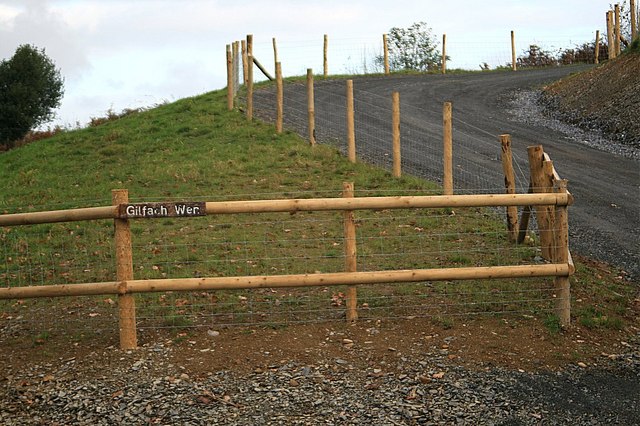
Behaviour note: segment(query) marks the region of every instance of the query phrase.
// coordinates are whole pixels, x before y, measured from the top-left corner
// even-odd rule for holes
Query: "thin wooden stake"
[[[247,54],[247,73],[248,77],[247,88],[247,109],[246,114],[247,120],[252,121],[253,115],[253,58],[251,54]]]
[[[523,209],[519,223],[518,236],[517,243],[522,244],[525,240],[528,229],[528,226],[532,208],[529,204],[523,207]],[[533,193],[532,186],[532,182],[529,183],[528,194]]]
[[[637,20],[636,1],[634,0],[630,0],[630,10],[631,32],[631,41],[633,42],[637,36]]]
[[[555,247],[554,254],[554,263],[562,264],[569,263],[570,256],[568,238],[568,210],[567,206],[556,206],[555,209],[554,243]],[[556,294],[556,301],[555,312],[559,319],[562,326],[567,328],[570,324],[571,300],[569,276],[558,276],[554,278],[554,286]],[[563,194],[567,194],[567,180],[560,180],[555,182],[554,188],[554,192]]]
[[[328,36],[326,33],[324,36],[323,57],[323,74],[325,78],[328,76]]]
[[[234,96],[233,73],[233,62],[231,45],[226,45],[226,51],[227,73],[227,104],[228,110],[233,110],[234,104]]]
[[[512,63],[512,70],[515,71],[517,70],[516,54],[515,39],[515,34],[513,30],[511,32],[511,43]]]
[[[595,56],[594,61],[595,64],[599,64],[599,60],[600,40],[600,31],[596,29],[595,49],[595,53],[594,51]]]
[[[400,130],[400,96],[399,92],[392,92],[392,129],[393,151],[393,176],[397,178],[401,177],[401,153]]]
[[[452,106],[451,102],[445,102],[443,106],[443,183],[444,195],[453,195],[453,156],[452,147],[453,143],[452,136]]]
[[[262,64],[256,58],[252,56],[253,65],[254,63],[264,75],[271,81],[275,80],[274,79],[274,78]]]
[[[283,130],[283,113],[284,109],[283,100],[284,99],[283,92],[283,82],[281,66],[281,62],[276,62],[275,66],[276,74],[276,133],[281,134]]]
[[[613,32],[614,34],[613,23],[613,12],[608,10],[606,14],[607,30],[608,54],[608,59],[612,59],[615,58],[614,37]]]
[[[237,94],[239,89],[240,81],[239,75],[240,69],[240,44],[237,40],[233,44],[233,53],[232,51],[233,59],[233,78],[234,94],[234,98]]]
[[[553,241],[553,233],[555,217],[555,210],[554,206],[544,206],[545,212],[546,212],[547,222],[545,222],[544,227],[549,230],[549,240],[548,251],[549,255],[548,259],[552,260],[554,257],[554,251],[555,245]],[[545,159],[543,162],[543,169],[545,192],[549,193],[553,192],[555,182],[553,162],[550,160]],[[545,153],[545,158],[549,158],[548,157]]]
[[[121,282],[125,282],[133,279],[132,241],[129,221],[125,219],[114,219],[115,234],[116,264],[116,279]],[[133,349],[137,348],[136,312],[135,309],[135,297],[131,294],[118,294],[120,348],[124,350]],[[128,191],[125,189],[112,190],[112,203],[114,206],[128,203]]]
[[[279,62],[278,59],[278,54],[277,49],[276,38],[274,37],[273,36],[272,40],[274,55],[274,66]]]
[[[247,45],[247,55],[253,56],[253,36],[252,34],[248,34],[246,37]]]
[[[389,56],[388,47],[387,34],[383,34],[383,47],[384,57],[383,55],[384,61],[384,74],[386,75],[390,75]]]
[[[247,63],[248,63],[247,59],[246,40],[242,39],[244,40],[241,40],[241,52],[242,62],[243,80],[243,84],[246,86],[248,83],[248,70]]]
[[[346,83],[346,120],[347,138],[347,142],[348,160],[352,163],[356,163],[356,154],[355,135],[354,112],[354,103],[353,84],[353,80],[347,80]]]
[[[443,34],[442,45],[442,59],[441,70],[442,74],[446,74],[446,34]]]
[[[308,128],[309,144],[313,147],[316,143],[315,120],[314,83],[313,72],[310,67],[307,71],[307,89],[308,111]]]
[[[357,256],[356,233],[356,229],[354,217],[354,212],[351,210],[345,210],[343,214],[345,249],[345,272],[357,272]],[[346,305],[346,316],[347,322],[352,322],[356,321],[358,317],[357,308],[357,290],[355,285],[350,285],[347,290]],[[354,183],[343,182],[343,198],[354,198]]]
[[[515,175],[513,167],[512,159],[511,136],[508,134],[500,135],[502,164],[505,177],[505,188],[507,194],[516,194],[516,188]],[[518,210],[516,206],[510,206],[506,208],[507,225],[508,229],[509,240],[514,243],[518,241]]]
[[[620,5],[615,3],[614,10],[615,19],[614,30],[614,39],[615,57],[619,56],[621,52],[621,26]]]

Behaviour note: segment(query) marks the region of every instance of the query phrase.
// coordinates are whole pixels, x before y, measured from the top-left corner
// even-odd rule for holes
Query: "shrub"
[[[58,107],[63,94],[63,80],[59,71],[51,60],[45,54],[44,50],[40,50],[30,45],[20,45],[11,59],[0,62],[0,143],[10,148],[14,146],[16,141],[24,137],[29,131],[53,118],[53,110]]]

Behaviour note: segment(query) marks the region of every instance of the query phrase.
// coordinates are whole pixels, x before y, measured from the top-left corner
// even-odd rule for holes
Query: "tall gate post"
[[[114,218],[115,234],[116,264],[116,279],[126,291],[126,281],[133,279],[132,243],[129,221],[126,219]],[[128,294],[124,292],[118,295],[119,319],[120,348],[124,350],[129,349],[135,349],[137,345],[135,299],[133,294]],[[112,202],[115,206],[128,203],[128,190],[124,189],[117,189],[112,191]]]

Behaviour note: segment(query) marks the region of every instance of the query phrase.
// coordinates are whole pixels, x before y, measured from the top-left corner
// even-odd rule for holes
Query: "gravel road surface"
[[[378,164],[388,166],[390,162],[391,92],[400,91],[403,170],[439,181],[441,174],[442,102],[453,102],[454,118],[454,184],[458,191],[497,191],[503,187],[498,134],[511,133],[519,191],[526,191],[528,180],[527,146],[541,144],[550,156],[561,177],[569,180],[569,189],[575,197],[575,203],[570,210],[570,242],[572,251],[613,265],[625,271],[636,280],[640,275],[640,150],[633,146],[623,146],[609,141],[598,134],[585,132],[544,116],[535,101],[536,93],[543,85],[588,68],[584,65],[530,71],[383,77],[362,77],[354,80],[356,111],[356,136],[358,155]],[[323,80],[315,83],[315,107],[318,141],[345,140],[345,83],[340,80]],[[306,136],[306,87],[302,84],[287,84],[285,88],[285,125]],[[254,102],[258,116],[271,119],[275,110],[273,88],[257,91]]]
[[[6,376],[0,376],[0,425],[22,425],[383,425],[638,425],[640,421],[639,381],[640,363],[637,342],[632,342],[615,354],[605,354],[592,366],[573,364],[559,372],[536,372],[479,365],[476,369],[466,368],[451,361],[444,339],[430,349],[410,353],[389,348],[386,361],[373,361],[363,343],[339,355],[317,354],[312,362],[295,359],[273,359],[270,352],[264,352],[265,365],[242,372],[226,370],[195,374],[184,368],[174,356],[184,359],[173,347],[158,343],[132,351],[122,351],[112,348],[87,354],[82,359],[74,357],[5,372]]]

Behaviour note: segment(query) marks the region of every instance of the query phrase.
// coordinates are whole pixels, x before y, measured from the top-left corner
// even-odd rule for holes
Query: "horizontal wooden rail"
[[[382,209],[441,208],[520,206],[529,206],[550,205],[563,206],[570,205],[573,201],[570,195],[559,193],[539,193],[535,194],[498,194],[415,196],[375,197],[341,198],[264,200],[238,201],[206,202],[206,214],[225,214],[312,211]],[[107,206],[54,211],[34,212],[0,215],[0,226],[32,225],[37,224],[120,218],[119,206]]]
[[[254,57],[252,57],[253,62],[262,72],[270,81],[273,81],[274,80],[273,76],[271,76],[264,66]]]
[[[528,265],[431,269],[328,273],[287,275],[196,278],[136,280],[113,282],[55,285],[0,288],[0,299],[19,299],[43,297],[57,297],[175,291],[191,291],[294,287],[352,285],[432,281],[516,278],[554,276],[569,276],[574,272],[570,264],[544,264],[542,265]]]
[[[565,194],[545,193],[537,194],[502,194],[415,196],[338,198],[312,199],[264,200],[217,202],[206,202],[206,208],[207,214],[224,214],[247,213],[343,210],[432,208],[489,207],[537,205],[570,205],[573,200]]]
[[[69,222],[90,220],[111,219],[117,218],[118,206],[106,206],[104,207],[96,207],[73,209],[53,211],[34,212],[0,215],[0,226],[31,225],[48,223]]]

